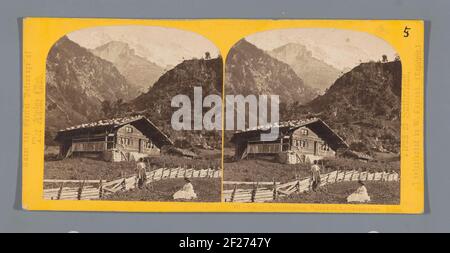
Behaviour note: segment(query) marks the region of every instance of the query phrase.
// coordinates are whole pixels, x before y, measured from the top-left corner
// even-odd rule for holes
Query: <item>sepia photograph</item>
[[[45,154],[44,169],[44,200],[100,200],[127,201],[172,201],[221,202],[221,155],[222,139],[220,131],[199,129],[174,129],[171,124],[172,114],[178,109],[171,103],[174,96],[194,97],[194,87],[201,87],[201,96],[213,95],[222,96],[222,58],[217,48],[207,39],[198,34],[177,29],[152,26],[128,26],[98,26],[75,31],[63,36],[53,45],[48,54],[46,64]]]
[[[247,96],[243,108],[246,112],[245,125],[242,129],[226,130],[224,140],[224,183],[223,202],[318,203],[323,204],[400,204],[400,148],[402,69],[400,57],[391,45],[382,39],[367,33],[343,29],[315,28],[297,29],[293,28],[265,31],[249,35],[235,44],[226,57],[224,94],[228,96],[240,94]],[[250,95],[270,96],[273,102],[269,120],[261,124],[261,108],[256,111],[251,105]],[[243,101],[227,101],[226,106],[236,108],[236,103]],[[275,132],[272,139],[263,138],[270,132]],[[258,124],[254,124],[259,116]]]

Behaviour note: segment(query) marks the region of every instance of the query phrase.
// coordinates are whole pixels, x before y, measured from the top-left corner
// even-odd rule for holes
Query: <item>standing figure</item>
[[[139,158],[138,163],[137,161],[136,167],[137,173],[136,171],[138,183],[138,188],[141,189],[144,185],[146,181],[146,165],[144,161],[144,158]]]
[[[314,160],[312,167],[311,165],[311,170],[312,186],[312,190],[315,191],[319,186],[321,182],[320,173],[320,168],[318,164],[317,160]]]

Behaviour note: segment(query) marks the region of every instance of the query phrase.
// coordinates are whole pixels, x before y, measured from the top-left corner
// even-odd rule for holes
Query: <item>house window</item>
[[[146,148],[148,149],[152,149],[154,146],[152,142],[151,141],[147,141],[146,144]]]
[[[323,144],[322,146],[322,150],[327,151],[331,150],[330,149],[328,145],[327,144]]]
[[[131,127],[127,127],[125,129],[127,134],[128,133],[132,133],[133,132],[133,128]]]
[[[308,130],[306,129],[301,129],[301,134],[305,136],[309,135],[308,134]]]
[[[296,142],[296,146],[297,146],[301,148],[307,148],[308,145],[307,140],[297,140]]]
[[[125,138],[121,137],[119,143],[120,141],[120,144],[126,145],[130,145],[132,144],[132,140],[128,139],[130,138]]]

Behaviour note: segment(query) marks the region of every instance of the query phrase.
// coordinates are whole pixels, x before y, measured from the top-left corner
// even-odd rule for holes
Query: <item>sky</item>
[[[360,62],[367,62],[371,60],[377,61],[381,59],[383,54],[387,55],[389,60],[393,60],[397,52],[384,40],[368,33],[340,29],[320,28],[303,28],[301,29],[293,28],[291,29],[281,29],[257,33],[246,37],[245,39],[259,48],[268,51],[289,43],[296,43],[304,45],[311,51],[313,56],[341,70],[347,70],[359,65]]]
[[[146,26],[101,26],[79,30],[66,35],[72,40],[85,48],[92,49],[112,41],[118,41],[127,43],[134,50],[136,54],[149,60],[163,67],[174,66],[180,63],[185,59],[200,58],[204,57],[206,51],[210,52],[212,58],[217,56],[219,51],[212,42],[200,35],[192,32],[169,28]]]

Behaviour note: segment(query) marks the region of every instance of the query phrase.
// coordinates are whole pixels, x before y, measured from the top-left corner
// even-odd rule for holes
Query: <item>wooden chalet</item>
[[[62,158],[73,156],[84,156],[101,158],[107,161],[113,161],[136,160],[142,157],[160,155],[161,148],[166,145],[173,145],[172,141],[148,119],[142,116],[134,116],[132,117],[118,118],[98,121],[74,126],[58,131],[55,140],[60,146],[59,156]]]
[[[280,162],[291,164],[309,162],[322,159],[325,157],[331,157],[336,156],[337,151],[349,149],[347,143],[324,122],[316,117],[312,119],[291,121],[278,123],[267,126],[262,126],[235,133],[230,141],[235,144],[235,159],[239,160],[249,156],[268,155],[276,156]],[[278,128],[278,136],[276,140],[272,141],[261,141],[261,134],[265,133],[269,133],[272,128]]]

